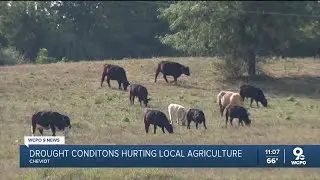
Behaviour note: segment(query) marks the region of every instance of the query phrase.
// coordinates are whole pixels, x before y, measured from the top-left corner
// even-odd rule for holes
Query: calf
[[[131,84],[130,87],[130,103],[133,104],[134,104],[134,98],[137,96],[139,100],[141,106],[142,101],[144,104],[146,108],[147,106],[148,101],[149,103],[150,98],[148,98],[148,93],[147,88],[141,85],[137,84]]]
[[[234,118],[238,118],[239,120],[239,126],[243,126],[243,120],[247,126],[250,126],[251,122],[250,118],[249,120],[249,115],[247,111],[244,107],[240,106],[229,106],[226,110],[226,115],[225,113],[226,121],[226,126],[227,128],[228,118],[229,116],[230,118],[230,123],[232,126],[232,122]]]
[[[201,124],[203,121],[203,124],[205,128],[206,129],[207,129],[205,120],[205,116],[203,112],[204,111],[202,111],[198,109],[189,109],[187,112],[186,116],[187,120],[187,128],[190,129],[190,125],[191,121],[195,122],[196,124],[196,129],[198,129],[198,124]]]
[[[69,117],[61,114],[57,112],[49,111],[42,111],[35,113],[32,117],[32,127],[31,125],[32,136],[34,136],[37,127],[41,135],[43,135],[43,131],[44,129],[49,130],[50,127],[52,134],[52,136],[55,136],[56,132],[56,128],[64,133],[64,136],[67,136],[69,131],[71,128],[72,127],[70,121]]]
[[[179,124],[180,120],[181,121],[183,126],[185,126],[186,120],[186,109],[182,106],[178,104],[170,104],[168,107],[168,111],[171,124],[173,124],[172,117],[174,114],[177,118],[177,120],[176,121],[179,126]]]
[[[266,99],[264,94],[262,90],[259,88],[255,87],[251,85],[242,85],[240,88],[240,94],[243,100],[245,100],[246,96],[248,99],[249,97],[251,98],[250,107],[252,107],[253,100],[255,100],[257,105],[259,108],[258,101],[265,107],[267,107],[268,103],[267,99]]]
[[[105,76],[107,76],[107,80],[106,81],[108,85],[109,89],[111,87],[110,84],[110,80],[117,80],[119,87],[117,88],[121,89],[121,83],[123,86],[123,88],[126,92],[127,90],[127,88],[130,84],[127,79],[126,72],[122,67],[116,65],[106,64],[105,63],[101,79],[101,88],[103,83]]]
[[[161,127],[164,134],[165,132],[164,127],[170,134],[173,133],[173,127],[169,122],[169,121],[164,113],[158,110],[151,109],[147,109],[145,110],[144,119],[145,129],[146,133],[148,133],[150,124],[153,124],[154,126],[154,135],[156,132],[157,126]]]
[[[163,77],[168,84],[167,76],[173,76],[174,80],[175,84],[177,84],[177,80],[181,75],[182,74],[186,74],[184,75],[190,76],[190,74],[189,67],[180,64],[180,63],[168,61],[161,61],[158,65],[155,76],[155,81],[154,81],[155,83],[160,72],[163,74]]]

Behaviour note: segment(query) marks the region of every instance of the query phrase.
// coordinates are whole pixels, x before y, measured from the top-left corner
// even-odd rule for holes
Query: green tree
[[[303,14],[312,12],[314,8],[320,7],[312,2],[265,2],[261,1],[253,2],[241,2],[217,1],[213,2],[209,1],[180,2],[171,5],[167,8],[160,9],[160,18],[168,21],[172,34],[167,34],[159,38],[162,43],[167,44],[176,49],[195,55],[214,55],[223,57],[226,61],[227,66],[231,66],[236,61],[243,61],[246,65],[249,76],[256,75],[256,63],[257,57],[273,54],[277,52],[281,52],[288,48],[292,40],[301,33],[300,28],[302,25],[308,23],[310,19],[297,16],[282,16],[278,14],[264,13],[265,12],[279,12],[283,14]]]

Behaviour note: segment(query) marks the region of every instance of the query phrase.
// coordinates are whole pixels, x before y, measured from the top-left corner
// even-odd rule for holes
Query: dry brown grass
[[[1,124],[0,173],[1,179],[67,179],[79,180],[84,179],[164,179],[301,179],[320,179],[320,169],[245,169],[241,168],[211,169],[180,169],[176,168],[164,169],[149,168],[123,169],[19,169],[19,144],[23,143],[23,137],[30,134],[30,116],[37,111],[48,109],[65,113],[71,118],[73,126],[71,137],[67,140],[67,144],[107,144],[111,143],[122,144],[320,144],[319,106],[320,90],[320,63],[312,60],[293,60],[297,65],[288,66],[291,62],[273,61],[263,66],[264,72],[273,77],[266,80],[250,82],[261,87],[265,90],[270,102],[269,108],[249,108],[253,121],[252,128],[225,127],[225,121],[220,117],[218,107],[215,101],[216,94],[223,89],[238,91],[242,82],[219,82],[218,72],[214,72],[213,64],[210,58],[169,58],[190,66],[191,77],[183,76],[179,79],[179,86],[165,84],[161,74],[158,78],[158,82],[154,83],[154,72],[156,65],[162,59],[142,60],[108,61],[110,63],[121,65],[126,69],[129,81],[133,83],[140,83],[147,87],[152,98],[150,105],[167,113],[167,106],[171,103],[177,103],[189,107],[199,107],[203,108],[207,118],[208,131],[204,131],[202,126],[196,131],[194,124],[189,131],[184,127],[175,125],[175,131],[174,135],[162,134],[160,130],[156,135],[150,134],[146,135],[144,129],[141,116],[141,108],[137,102],[134,106],[129,105],[128,92],[116,90],[118,84],[114,81],[110,82],[113,89],[106,88],[104,81],[104,87],[100,88],[100,78],[104,62],[61,63],[45,65],[22,65],[10,67],[0,67],[0,120]],[[288,67],[284,73],[284,66]],[[50,135],[49,130],[44,133]],[[248,107],[248,101],[244,104]]]

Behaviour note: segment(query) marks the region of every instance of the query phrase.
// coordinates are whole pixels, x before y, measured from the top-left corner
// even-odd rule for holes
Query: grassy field
[[[162,58],[162,59],[113,61],[107,62],[122,66],[126,69],[128,78],[131,83],[139,83],[147,87],[152,98],[150,103],[151,107],[163,110],[168,116],[167,107],[170,103],[177,103],[187,107],[203,107],[206,116],[208,129],[204,130],[202,124],[197,131],[193,123],[190,131],[185,127],[174,125],[175,131],[174,135],[164,134],[158,128],[158,133],[146,135],[142,118],[142,109],[136,101],[134,106],[129,104],[129,96],[127,92],[117,90],[117,81],[111,81],[112,89],[106,88],[106,82],[101,89],[100,82],[103,62],[92,62],[62,63],[43,65],[23,65],[8,67],[0,67],[0,137],[1,141],[0,156],[0,173],[1,179],[43,180],[48,179],[53,180],[122,179],[138,180],[143,179],[177,180],[182,179],[276,179],[320,179],[320,169],[244,169],[240,168],[212,169],[199,168],[195,169],[174,168],[162,169],[47,169],[19,169],[19,145],[23,143],[23,137],[30,134],[31,115],[37,111],[44,110],[52,110],[66,113],[71,119],[73,126],[70,136],[66,143],[71,144],[107,144],[111,143],[122,144],[320,144],[320,62],[309,59],[293,59],[277,61],[269,61],[260,67],[268,77],[248,82],[263,88],[269,101],[270,107],[266,108],[255,108],[255,102],[249,110],[253,121],[251,127],[238,128],[237,126],[225,128],[225,122],[220,116],[215,97],[220,90],[231,90],[238,91],[244,80],[226,82],[221,80],[219,73],[214,71],[212,58]],[[158,62],[165,59],[180,62],[190,67],[191,77],[183,76],[178,80],[179,86],[166,84],[160,73],[157,83],[154,83],[154,72]],[[45,135],[51,135],[51,131],[45,131]],[[250,107],[247,99],[245,106]]]

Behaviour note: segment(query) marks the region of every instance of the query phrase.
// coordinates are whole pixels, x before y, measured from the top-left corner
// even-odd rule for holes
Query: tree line
[[[170,47],[162,44],[154,37],[161,35],[168,31],[168,26],[166,22],[157,18],[157,10],[160,6],[169,4],[167,2],[149,3],[110,1],[19,1],[15,2],[3,1],[0,4],[0,43],[2,47],[10,46],[16,48],[31,61],[35,61],[38,53],[41,48],[45,48],[48,52],[48,56],[60,60],[64,57],[67,59],[80,60],[120,59],[126,57],[139,58],[164,55],[171,56],[173,51]]]
[[[81,60],[93,60],[135,58],[147,58],[155,56],[218,56],[225,60],[223,66],[230,68],[244,66],[249,75],[255,75],[256,62],[262,58],[275,55],[288,56],[315,56],[320,40],[319,32],[320,4],[316,1],[220,1],[128,1],[124,2],[120,1],[0,1],[0,64],[6,64],[1,58],[12,56],[14,60],[26,58],[31,62],[36,62],[70,60],[76,61]]]

